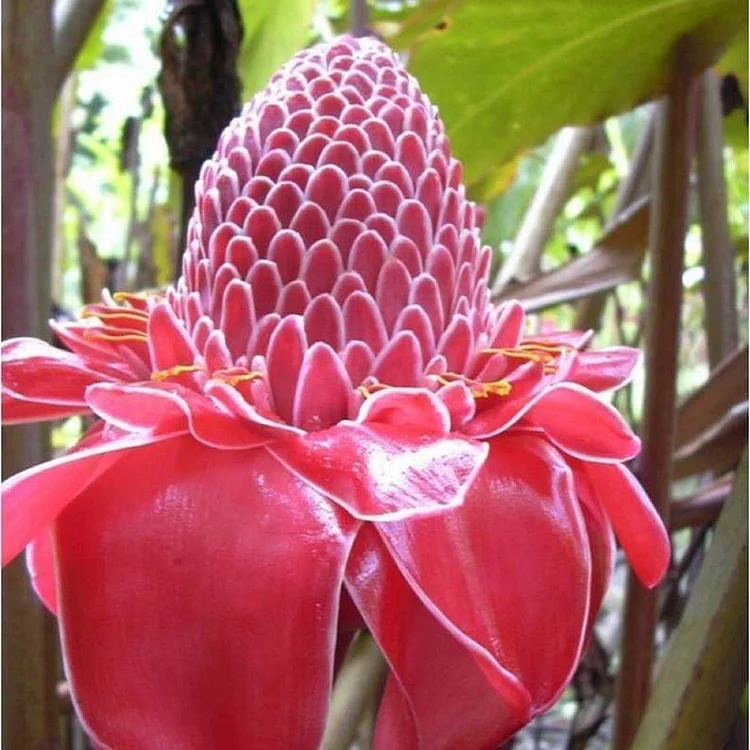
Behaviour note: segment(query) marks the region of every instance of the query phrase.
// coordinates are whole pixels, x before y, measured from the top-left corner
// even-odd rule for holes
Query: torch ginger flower
[[[625,383],[638,355],[625,347],[585,352],[589,337],[576,332],[524,339],[524,313],[517,302],[495,308],[487,302],[490,249],[479,244],[475,205],[466,200],[461,173],[434,107],[390,51],[377,41],[346,39],[298,53],[227,128],[198,182],[181,279],[163,294],[119,295],[86,308],[83,321],[52,325],[68,353],[31,338],[2,344],[3,419],[9,424],[92,412],[101,418],[69,453],[11,478],[3,485],[3,559],[6,563],[24,549],[37,594],[59,618],[66,668],[78,713],[96,743],[114,748],[316,748],[322,736],[335,663],[353,629],[369,628],[391,667],[375,730],[378,749],[493,748],[556,701],[577,667],[610,577],[615,533],[645,586],[656,585],[669,562],[669,541],[646,496],[621,463],[637,455],[640,443],[616,411],[594,395]]]

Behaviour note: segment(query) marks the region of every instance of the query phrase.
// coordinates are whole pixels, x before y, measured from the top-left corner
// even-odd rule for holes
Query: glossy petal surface
[[[170,439],[170,435],[155,437],[126,433],[114,427],[97,426],[90,431],[89,435],[72,450],[60,457],[15,475],[3,483],[2,502],[2,524],[3,534],[2,553],[3,565],[7,564],[44,531],[67,505],[77,498],[80,493],[119,460],[122,453],[139,449],[158,440]]]
[[[530,696],[514,677],[506,672],[484,649],[450,624],[440,619],[421,601],[395,564],[391,555],[373,529],[364,527],[357,538],[346,572],[347,588],[394,671],[388,681],[376,724],[375,750],[439,750],[458,747],[493,748],[530,720]]]
[[[269,450],[286,468],[344,508],[356,518],[371,520],[395,520],[417,514],[431,513],[461,504],[469,486],[483,463],[487,450],[486,446],[459,437],[430,434],[385,424],[342,424],[331,430],[313,433],[269,446]]]
[[[618,465],[588,463],[585,467],[585,472],[627,555],[630,563],[645,587],[654,587],[666,573],[670,558],[670,544],[663,523],[640,485],[628,470]]]
[[[356,525],[280,467],[264,450],[215,452],[184,436],[124,455],[99,480],[91,483],[55,523],[60,595],[59,609],[67,669],[78,710],[93,737],[112,748],[153,748],[265,747],[314,748],[322,734],[331,676],[339,591],[346,556]],[[269,601],[284,602],[276,611],[268,608]]]

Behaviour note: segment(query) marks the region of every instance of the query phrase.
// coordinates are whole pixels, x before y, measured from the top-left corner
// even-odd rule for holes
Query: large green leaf
[[[696,72],[713,63],[743,26],[748,12],[746,0],[430,0],[411,16],[390,44],[410,52],[409,66],[440,111],[457,154],[463,160],[469,184],[484,179],[520,151],[538,143],[565,124],[588,124],[627,109],[664,92],[675,40],[688,34],[693,41],[691,66]]]
[[[240,0],[239,5],[245,32],[238,65],[243,84],[243,95],[246,100],[265,87],[269,79],[279,66],[305,45],[308,40],[315,0]]]

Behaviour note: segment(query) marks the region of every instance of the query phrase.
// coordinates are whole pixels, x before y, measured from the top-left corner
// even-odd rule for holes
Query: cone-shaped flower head
[[[80,713],[93,737],[113,747],[317,747],[322,734],[335,657],[358,627],[368,626],[389,660],[391,674],[378,717],[376,743],[380,748],[494,747],[558,698],[580,659],[610,575],[614,529],[637,572],[648,586],[662,578],[669,556],[668,538],[641,489],[620,464],[638,453],[639,442],[616,411],[594,394],[625,383],[638,356],[627,348],[585,352],[590,336],[575,332],[524,339],[524,312],[516,302],[494,307],[488,301],[489,248],[480,246],[476,215],[436,110],[392,52],[374,40],[345,39],[298,53],[226,129],[198,181],[180,280],[164,293],[116,296],[86,308],[83,321],[54,326],[68,353],[29,338],[3,344],[3,418],[11,423],[93,412],[102,418],[69,454],[14,477],[3,488],[4,561],[26,546],[33,582],[41,597],[60,617],[68,673]]]

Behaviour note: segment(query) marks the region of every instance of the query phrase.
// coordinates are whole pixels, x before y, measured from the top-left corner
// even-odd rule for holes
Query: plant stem
[[[537,272],[542,252],[554,229],[555,222],[569,195],[577,166],[583,153],[591,147],[596,130],[592,127],[565,127],[558,135],[552,152],[545,166],[542,178],[517,234],[511,253],[500,269],[492,288],[492,296],[500,294],[505,286],[513,280],[526,281]]]
[[[743,690],[747,684],[748,602],[748,468],[746,451],[736,475],[732,491],[719,519],[712,542],[680,623],[668,645],[654,688],[654,700],[650,703],[632,746],[634,750],[677,750],[683,748],[723,748],[739,707]]]
[[[381,691],[388,669],[387,664],[372,636],[366,632],[361,632],[351,647],[347,658],[338,675],[333,693],[326,729],[321,746],[323,750],[348,750],[354,738],[361,719],[371,702]]]
[[[365,36],[368,32],[368,17],[367,0],[351,0],[351,32],[353,36],[358,37]]]
[[[646,379],[642,429],[643,449],[641,464],[641,480],[658,513],[666,520],[669,512],[672,457],[675,432],[676,390],[682,293],[682,273],[684,262],[684,238],[686,233],[694,98],[692,80],[685,74],[690,52],[687,40],[681,40],[676,46],[668,95],[660,105],[656,130],[654,158],[654,193],[651,227],[652,272],[648,293],[646,344]],[[631,572],[628,581],[613,749],[618,750],[630,748],[650,693],[654,637],[657,620],[657,591],[644,589]]]
[[[640,137],[632,158],[628,175],[620,184],[611,213],[604,227],[605,233],[615,225],[623,212],[629,208],[636,200],[647,193],[650,181],[648,166],[653,148],[655,115],[653,109],[648,121]],[[581,330],[598,329],[601,323],[601,318],[605,308],[608,292],[582,299],[577,308],[574,328]]]
[[[701,77],[699,91],[699,110],[696,148],[699,204],[703,245],[703,262],[705,273],[706,330],[708,343],[709,361],[712,370],[736,348],[738,339],[734,265],[734,250],[730,238],[727,214],[723,153],[723,126],[719,82],[715,72],[709,68]]]
[[[70,72],[81,49],[98,15],[105,6],[105,0],[57,0],[54,4],[54,37],[53,41],[54,57],[54,87],[55,93],[59,90]]]

